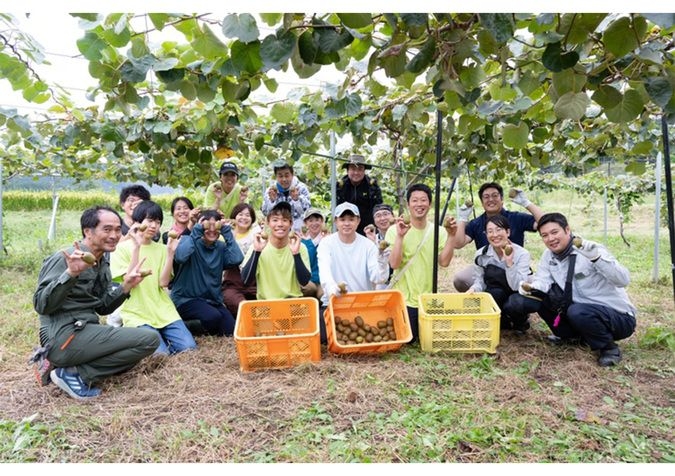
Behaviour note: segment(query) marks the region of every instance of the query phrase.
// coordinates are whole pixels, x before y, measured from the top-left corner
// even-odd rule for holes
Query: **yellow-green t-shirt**
[[[146,257],[141,269],[151,269],[152,273],[144,278],[136,287],[132,288],[129,299],[124,302],[121,309],[121,315],[125,327],[136,327],[146,324],[158,329],[163,328],[181,318],[168,294],[159,284],[160,275],[167,259],[166,246],[153,241],[149,244],[141,246],[139,252],[139,261]],[[130,263],[132,251],[132,243],[130,239],[119,244],[110,257],[110,267],[113,280],[121,283]]]
[[[402,291],[407,307],[419,308],[419,296],[424,293],[431,293],[433,288],[433,264],[434,256],[433,252],[434,236],[433,223],[428,222],[426,228],[421,230],[413,227],[407,232],[403,239],[402,262],[398,269],[393,271],[392,280],[396,277],[399,271],[404,268],[411,259],[415,256],[414,261],[406,268],[404,273],[392,288]],[[447,238],[447,232],[444,227],[439,227],[439,243],[436,253],[441,253]],[[391,226],[387,231],[385,240],[391,243],[395,242],[397,230],[395,226]],[[425,240],[418,253],[415,254],[423,238]]]
[[[268,243],[259,255],[256,271],[257,299],[261,300],[268,299],[280,299],[302,297],[302,291],[295,270],[294,258],[289,246],[278,249]],[[300,256],[307,269],[311,270],[309,254],[305,245],[301,243]],[[245,264],[253,253],[253,247],[250,247],[244,260]]]
[[[232,211],[239,201],[241,190],[241,185],[237,182],[229,194],[227,194],[223,191],[224,196],[223,197],[219,208],[225,218],[229,218]],[[217,185],[221,185],[220,181],[211,184],[207,187],[203,204],[204,208],[215,208],[216,198],[213,188]]]

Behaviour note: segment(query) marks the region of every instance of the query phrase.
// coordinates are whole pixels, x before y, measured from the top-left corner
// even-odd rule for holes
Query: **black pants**
[[[636,318],[629,314],[619,312],[609,307],[596,304],[588,304],[574,303],[569,306],[565,316],[560,319],[557,326],[555,326],[557,311],[544,307],[540,301],[517,294],[505,304],[503,311],[512,316],[523,316],[536,311],[550,328],[554,335],[563,338],[580,338],[589,345],[592,350],[599,350],[614,346],[614,341],[624,339],[633,334],[636,324]]]

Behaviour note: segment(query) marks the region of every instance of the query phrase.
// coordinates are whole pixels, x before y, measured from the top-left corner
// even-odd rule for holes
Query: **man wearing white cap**
[[[329,302],[330,296],[340,294],[339,283],[345,283],[347,292],[376,290],[376,285],[385,282],[388,277],[389,270],[387,258],[370,239],[356,232],[360,219],[360,212],[357,206],[349,202],[344,202],[336,207],[334,215],[336,228],[336,232],[322,239],[318,252],[319,277],[324,291],[322,299],[322,315]],[[320,319],[320,331],[322,343],[326,343],[326,332],[324,319]]]

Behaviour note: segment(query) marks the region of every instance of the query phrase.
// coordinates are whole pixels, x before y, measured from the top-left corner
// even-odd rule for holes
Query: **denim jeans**
[[[171,323],[163,328],[157,329],[149,325],[145,324],[139,327],[152,329],[160,335],[160,343],[155,353],[168,354],[175,354],[180,352],[197,348],[197,345],[192,335],[182,320],[178,320]]]

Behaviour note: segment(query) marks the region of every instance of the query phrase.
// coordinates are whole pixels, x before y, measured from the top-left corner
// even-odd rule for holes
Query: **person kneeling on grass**
[[[287,202],[281,201],[274,205],[267,216],[267,226],[269,230],[269,234],[258,233],[253,244],[247,253],[241,273],[244,284],[248,285],[255,281],[257,285],[257,299],[261,300],[274,299],[297,298],[304,296],[301,287],[306,285],[311,279],[309,254],[306,247],[297,235],[289,236],[293,222],[291,205]]]
[[[132,215],[134,222],[129,233],[132,237],[120,244],[111,256],[111,270],[113,279],[121,280],[140,263],[144,263],[142,271],[151,273],[131,293],[130,298],[122,305],[121,314],[125,327],[143,327],[151,329],[160,335],[160,344],[157,353],[168,355],[196,348],[197,344],[182,319],[164,288],[170,282],[173,265],[173,256],[168,253],[167,247],[152,240],[158,232],[164,219],[161,207],[153,201],[142,201],[134,210]]]
[[[171,292],[171,297],[181,317],[186,321],[198,319],[207,334],[222,336],[232,336],[235,325],[235,318],[223,303],[221,288],[223,273],[225,269],[238,266],[243,261],[243,255],[234,238],[230,224],[225,222],[220,211],[212,209],[202,211],[197,223],[190,234],[177,239],[169,238],[167,247],[170,255],[174,254],[174,259],[178,265],[178,272],[174,277]]]
[[[621,359],[621,352],[615,342],[633,335],[636,325],[636,309],[630,300],[625,289],[630,281],[629,273],[604,246],[594,242],[573,237],[565,215],[558,213],[548,213],[541,217],[538,224],[538,231],[546,247],[531,283],[520,282],[518,299],[510,301],[504,306],[503,312],[511,316],[524,315],[537,311],[555,335],[549,339],[553,342],[575,339],[580,339],[598,353],[598,364],[603,367],[617,365]],[[551,298],[553,294],[561,296],[553,306]]]
[[[153,330],[128,327],[117,328],[100,324],[100,315],[106,315],[121,305],[144,279],[140,272],[140,262],[127,270],[119,286],[113,286],[108,256],[117,246],[121,238],[122,219],[114,209],[102,205],[85,210],[80,219],[83,238],[67,250],[60,251],[45,259],[39,274],[37,287],[32,301],[40,319],[40,347],[31,359],[36,363],[36,375],[40,384],[46,385],[51,381],[73,398],[84,400],[99,396],[102,390],[92,386],[105,377],[127,371],[156,350],[159,344],[159,336]]]

